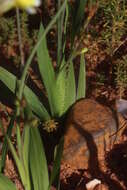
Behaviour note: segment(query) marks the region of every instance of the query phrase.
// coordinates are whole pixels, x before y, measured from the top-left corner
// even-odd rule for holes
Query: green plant
[[[84,62],[83,55],[81,55],[81,65],[79,81],[79,85],[83,84],[82,89],[78,87],[78,95],[76,98],[76,91],[73,65],[72,61],[74,57],[72,55],[70,56],[68,61],[65,61],[64,55],[62,58],[61,63],[59,67],[59,71],[55,72],[50,59],[46,43],[46,39],[40,40],[45,32],[47,30],[44,30],[43,26],[40,27],[39,38],[38,43],[31,55],[30,58],[26,64],[24,70],[23,74],[21,78],[21,82],[19,88],[19,92],[18,96],[20,100],[21,99],[23,90],[24,90],[24,94],[28,102],[31,106],[33,111],[43,120],[51,119],[53,117],[61,117],[69,107],[71,105],[78,99],[85,96],[85,67]],[[37,50],[39,68],[47,93],[50,107],[50,111],[51,115],[46,111],[46,108],[39,103],[36,106],[37,109],[35,109],[34,99],[30,98],[32,96],[39,102],[38,98],[35,95],[31,90],[27,87],[24,88],[24,83],[27,72],[28,67],[31,62],[31,61],[36,50]],[[1,70],[1,76],[0,78],[2,82],[6,84],[9,89],[14,93],[16,85],[16,77],[2,68],[0,68]],[[67,20],[65,18],[65,31],[66,29],[66,24]],[[68,72],[66,72],[66,65],[68,68]],[[8,76],[10,80],[9,81],[6,77],[7,74]],[[63,52],[65,47],[63,45]],[[11,85],[10,83],[11,80]]]
[[[7,150],[7,139],[11,136],[11,132],[14,124],[14,120],[18,122],[18,118],[20,118],[22,113],[22,102],[23,98],[25,98],[30,108],[36,116],[39,123],[42,122],[44,127],[48,130],[54,126],[58,124],[61,118],[75,101],[81,98],[85,97],[85,75],[84,50],[79,52],[77,48],[70,52],[69,58],[65,58],[65,51],[66,37],[65,39],[66,34],[68,17],[68,4],[66,0],[60,3],[58,12],[45,29],[41,23],[37,43],[31,53],[25,65],[24,66],[22,74],[20,80],[14,75],[6,70],[0,66],[0,79],[9,89],[14,94],[15,102],[15,108],[13,116],[10,121],[7,133],[7,137],[4,142],[2,154],[1,169],[4,167],[4,163]],[[44,107],[43,103],[39,101],[39,99],[31,89],[26,85],[26,81],[29,67],[36,52],[37,52],[37,57],[40,74],[45,87],[49,104],[50,110],[48,111],[47,107]],[[46,40],[46,36],[48,32],[56,21],[58,21],[58,49],[59,49],[57,57],[57,69],[55,70],[52,64],[51,60],[47,46]],[[80,56],[80,64],[78,84],[76,87],[76,84],[73,64],[73,60],[77,55]],[[18,168],[20,173],[24,169],[18,167],[17,158],[11,145],[10,141],[8,140],[14,157]],[[22,181],[25,187],[26,182],[20,174]],[[38,129],[29,127],[31,131],[35,130],[35,134]],[[59,170],[59,164],[54,166]],[[29,184],[25,188],[29,190],[30,186]],[[33,132],[33,139],[36,138],[36,134],[35,136]],[[59,26],[64,27],[62,31]],[[24,152],[21,152],[22,157],[23,156]],[[51,177],[52,181],[55,177]],[[17,137],[17,142],[20,141]],[[60,42],[62,38],[62,44]],[[60,153],[58,150],[58,156]],[[40,177],[39,175],[37,181]],[[27,128],[23,130],[27,130]],[[19,134],[19,132],[16,133]],[[58,157],[57,160],[58,163]]]
[[[98,73],[96,77],[97,79],[97,84],[100,85],[104,85],[105,81],[106,81],[106,77],[105,77],[104,73]]]
[[[30,111],[30,109],[25,107],[24,109],[26,113],[28,110],[28,118],[25,118],[24,128],[21,136],[19,125],[17,123],[17,130],[16,134],[17,138],[17,151],[14,147],[7,135],[5,133],[5,136],[7,140],[18,170],[22,184],[24,188],[24,190],[29,190],[33,189],[38,190],[42,189],[45,190],[50,190],[50,188],[53,182],[56,178],[59,172],[61,158],[62,156],[63,143],[63,139],[62,137],[59,144],[56,148],[54,156],[54,162],[52,171],[49,179],[47,162],[43,145],[38,128],[38,120],[34,117]],[[15,190],[17,189],[15,185],[6,177],[2,174],[0,174],[0,189],[3,190],[5,189],[10,190]]]
[[[13,20],[11,16],[11,18],[5,17],[0,17],[0,34],[1,32],[0,39],[0,43],[1,45],[7,43],[8,39],[9,41],[11,37],[14,41],[16,29],[15,24],[14,18]]]
[[[115,71],[116,79],[115,79],[117,87],[118,87],[119,91],[119,93],[121,99],[124,94],[124,90],[126,89],[127,85],[127,56],[123,56],[122,59],[118,59],[116,63],[115,64]]]
[[[16,15],[14,11],[12,15],[12,13],[10,13],[7,15],[0,17],[0,47],[3,54],[6,58],[7,59],[11,60],[16,67],[19,67],[20,59],[21,59],[19,53],[19,48],[17,32],[16,24]],[[30,52],[32,47],[37,39],[37,30],[35,29],[31,29],[30,31],[28,23],[30,19],[29,18],[28,14],[24,11],[22,11],[21,13],[20,11],[21,28],[22,40],[22,44],[24,52],[24,58],[26,61],[26,58]]]
[[[7,132],[8,136],[10,137],[14,122],[16,119],[16,117],[19,117],[20,113],[20,108],[23,95],[24,95],[28,103],[31,107],[31,109],[39,116],[40,114],[42,121],[50,119],[50,115],[49,114],[43,105],[39,100],[37,96],[27,87],[25,87],[25,82],[27,74],[28,69],[35,54],[39,46],[52,26],[56,21],[60,14],[63,10],[65,8],[66,2],[66,0],[61,7],[58,12],[55,16],[51,21],[38,41],[31,53],[26,63],[20,80],[6,70],[1,67],[1,71],[0,80],[16,95],[15,102],[15,108],[13,116],[10,121],[10,123]],[[6,153],[7,151],[7,143],[6,139],[5,139],[2,151],[2,169],[4,165]]]
[[[106,61],[111,65],[112,68],[112,63],[114,63],[114,58],[119,51],[122,46],[126,43],[127,24],[126,19],[127,21],[127,4],[126,0],[111,0],[113,1],[107,0],[99,0],[98,3],[98,7],[93,18],[90,22],[87,28],[86,35],[84,38],[85,43],[86,43],[89,48],[89,54],[91,55],[89,61],[92,65],[94,61],[94,54],[96,55],[97,59],[96,63],[100,62],[104,60]],[[110,60],[108,61],[107,61],[107,57]]]
[[[106,50],[109,55],[113,56],[113,55],[123,42],[122,38],[126,33],[127,29],[126,31],[127,22],[126,24],[127,16],[127,4],[125,0],[114,0],[110,1],[110,0],[107,1],[103,0],[102,2],[101,0],[99,6],[100,4],[99,11],[97,17],[101,17],[102,18],[101,23],[102,30],[100,39],[106,46]]]

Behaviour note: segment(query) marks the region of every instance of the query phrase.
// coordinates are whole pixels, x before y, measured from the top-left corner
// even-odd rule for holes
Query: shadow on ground
[[[111,172],[115,174],[119,180],[123,182],[126,188],[127,188],[127,141],[123,142],[125,143],[115,145],[113,149],[108,153],[106,159],[107,165]]]
[[[101,180],[102,182],[103,183],[107,185],[110,190],[124,190],[124,189],[118,180],[112,179],[110,173],[102,171],[99,165],[98,155],[98,151],[92,135],[87,131],[83,129],[80,125],[74,125],[75,129],[83,136],[85,141],[86,141],[88,149],[90,154],[88,163],[89,167],[88,170],[87,170],[91,177],[89,178],[94,179],[96,178]],[[68,185],[63,183],[61,185],[61,190],[68,190],[66,189],[73,190],[83,190],[85,189],[85,185],[88,181],[88,179],[87,175],[85,176],[82,175],[87,171],[84,169],[81,170],[77,170],[79,171],[79,177],[78,175],[76,179],[76,174],[75,176],[73,172],[72,174],[67,180]],[[111,163],[107,165],[109,166],[110,169],[113,163],[118,163],[120,164],[122,160],[117,161],[118,156],[117,158],[116,152],[114,153],[110,153],[110,161],[108,157],[107,158],[107,162]],[[127,166],[127,158],[125,159],[124,157],[124,160],[126,164],[124,169],[123,171],[121,167],[121,170],[117,171],[117,167],[116,169],[117,173],[121,173],[123,173],[122,174],[125,180],[126,176],[127,172],[126,170]],[[115,167],[114,168],[113,166],[112,171],[115,172]],[[117,153],[119,154],[119,149]],[[125,170],[126,173],[124,173],[124,171]],[[124,185],[127,185],[127,181],[126,184]],[[121,178],[118,179],[121,180]],[[126,149],[127,151],[127,146]],[[80,180],[80,184],[79,182]],[[115,165],[116,167],[116,164]],[[76,180],[77,179],[79,180]]]

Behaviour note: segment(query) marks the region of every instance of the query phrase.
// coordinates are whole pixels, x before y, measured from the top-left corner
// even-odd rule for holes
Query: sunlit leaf
[[[18,150],[19,158],[22,159],[22,147],[21,136],[19,126],[18,124],[16,128],[17,130],[16,129],[17,140],[17,144]]]
[[[51,174],[50,181],[49,190],[50,190],[50,187],[51,185],[54,181],[54,179],[57,184],[57,188],[59,185],[59,181],[60,167],[62,156],[63,150],[64,140],[63,136],[60,140],[59,144],[56,146],[55,152],[55,156],[53,165],[53,169]]]
[[[61,71],[57,74],[55,84],[53,96],[54,96],[55,106],[55,115],[58,117],[62,116],[65,111],[65,100],[66,84],[66,68],[63,68],[62,71]],[[64,64],[64,59],[61,65],[61,67],[64,66],[65,62]]]
[[[4,175],[0,173],[0,190],[17,190],[17,189],[14,183],[5,176]]]
[[[42,41],[42,42],[39,46],[37,50],[38,63],[41,76],[45,86],[48,96],[48,98],[49,102],[52,115],[54,115],[54,111],[55,105],[54,107],[53,93],[55,82],[55,74],[51,60],[49,54],[46,42],[46,38],[45,37]],[[42,24],[40,26],[39,36],[37,37],[40,38],[44,31],[44,28]]]
[[[26,86],[25,85],[24,91],[24,95],[33,112],[37,114],[40,118],[45,120],[50,118],[50,116],[47,111],[43,105],[39,100],[38,98],[31,89]],[[9,72],[5,69],[1,67],[0,68],[0,80],[7,86],[10,91],[14,93],[15,92],[16,80],[16,76]]]
[[[34,189],[37,190],[47,190],[49,186],[49,181],[48,172],[47,163],[45,155],[44,149],[39,132],[37,127],[31,127],[30,130],[30,167],[31,175],[33,183]]]
[[[30,126],[27,124],[25,124],[22,138],[23,143],[22,148],[22,153],[24,168],[26,176],[27,185],[27,189],[29,190],[31,189],[30,185],[30,181],[29,168],[29,151],[30,137]]]
[[[65,103],[65,110],[67,111],[68,108],[75,102],[76,98],[76,85],[74,71],[73,62],[71,61],[70,65],[69,63],[68,73],[66,79],[66,88]]]
[[[23,185],[26,184],[26,178],[25,174],[24,167],[22,160],[19,159],[16,151],[12,143],[8,137],[6,137],[8,141],[9,147],[13,156],[14,159],[19,173],[22,181]]]
[[[78,83],[77,96],[77,100],[81,98],[84,98],[85,97],[86,85],[86,78],[85,63],[84,54],[81,54],[80,61],[80,65],[79,76]]]

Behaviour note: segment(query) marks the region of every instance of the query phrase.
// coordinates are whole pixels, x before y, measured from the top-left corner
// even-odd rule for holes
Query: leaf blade
[[[85,98],[86,86],[86,72],[85,63],[84,54],[81,54],[80,60],[80,64],[79,77],[78,82],[77,95],[76,99],[79,100],[77,99]]]
[[[53,165],[53,169],[51,174],[49,186],[49,190],[50,190],[50,188],[55,179],[57,178],[57,188],[58,190],[59,182],[59,177],[60,171],[60,167],[62,156],[63,151],[64,139],[65,138],[61,137],[60,141],[56,148],[56,152],[55,159]]]
[[[37,114],[41,119],[49,119],[50,117],[50,116],[46,109],[43,105],[39,100],[38,98],[30,88],[25,85],[24,91],[24,95],[33,112]],[[0,81],[1,81],[7,86],[9,90],[13,93],[15,92],[16,80],[16,76],[11,73],[2,67],[0,67]]]
[[[11,183],[11,179],[10,181],[7,177],[0,173],[0,190],[6,190],[4,189],[9,190],[17,190],[16,186],[15,185],[12,181]]]
[[[76,35],[79,31],[82,23],[82,21],[84,14],[84,9],[87,2],[87,0],[76,0],[75,3],[75,8],[73,12],[73,16],[72,27],[72,44],[73,46],[73,42]]]
[[[43,143],[42,143],[40,135],[37,127],[31,127],[30,130],[30,169],[33,182],[34,189],[39,190],[44,189],[42,190],[47,190],[49,185],[49,181],[48,172],[47,163],[44,150]],[[38,156],[39,154],[39,158]]]
[[[49,54],[46,42],[46,36],[42,41],[42,42],[39,46],[37,50],[37,54],[39,70],[41,75],[41,77],[44,83],[44,85],[46,89],[48,97],[49,102],[52,115],[54,115],[53,94],[53,90],[55,82],[55,74],[51,60]],[[40,38],[44,31],[44,28],[42,24],[41,23],[40,28],[38,38]]]
[[[65,104],[65,110],[66,110],[75,102],[76,98],[76,86],[75,77],[73,64],[72,60],[69,65],[69,66],[68,70],[69,69],[66,80],[66,89]]]

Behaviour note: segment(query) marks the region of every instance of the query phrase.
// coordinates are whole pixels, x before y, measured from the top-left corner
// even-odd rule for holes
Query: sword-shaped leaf
[[[65,100],[66,84],[66,68],[64,66],[65,63],[63,59],[62,65],[61,63],[61,67],[64,67],[61,71],[57,74],[55,83],[55,87],[53,92],[55,108],[55,116],[60,117],[62,116],[65,111]]]
[[[75,37],[75,35],[79,32],[82,22],[83,19],[85,6],[87,2],[87,0],[76,0],[75,3],[75,7],[73,12],[73,16],[72,29],[72,44],[73,42],[73,41]]]
[[[73,63],[71,60],[71,62],[68,67],[69,67],[68,70],[67,76],[66,79],[66,88],[65,103],[65,110],[66,112],[68,108],[75,102],[76,98],[76,85],[74,71]]]
[[[48,172],[47,163],[45,155],[44,149],[39,132],[37,127],[30,127],[30,159],[30,165],[31,177],[33,182],[33,186],[35,190],[48,190],[49,185],[49,181]]]
[[[51,185],[54,181],[54,179],[57,184],[56,190],[57,189],[59,188],[59,182],[60,178],[59,180],[60,175],[59,177],[60,171],[60,167],[62,156],[63,151],[64,139],[62,136],[59,143],[56,147],[55,152],[55,156],[53,165],[53,169],[51,174],[49,188],[48,190],[50,190]]]
[[[51,60],[49,54],[46,42],[46,38],[44,38],[38,48],[37,51],[38,64],[41,76],[42,79],[47,92],[49,102],[52,116],[54,116],[54,111],[55,113],[54,108],[55,108],[54,103],[54,99],[52,98],[54,98],[53,94],[55,83],[55,74]],[[40,38],[44,31],[44,28],[42,24],[40,26],[39,36],[37,37]]]
[[[46,120],[50,118],[50,116],[43,104],[40,102],[38,98],[30,88],[25,85],[24,91],[24,95],[33,112],[39,116],[42,120]],[[11,73],[2,67],[0,67],[0,81],[1,81],[7,86],[9,90],[13,93],[15,92],[16,80],[16,76]]]
[[[76,99],[77,97],[77,100],[83,98],[85,98],[86,84],[86,76],[85,63],[84,54],[81,54],[80,61],[80,68],[79,73],[78,84],[77,95]]]
[[[17,189],[14,183],[5,176],[2,174],[0,174],[0,190],[17,190]]]

